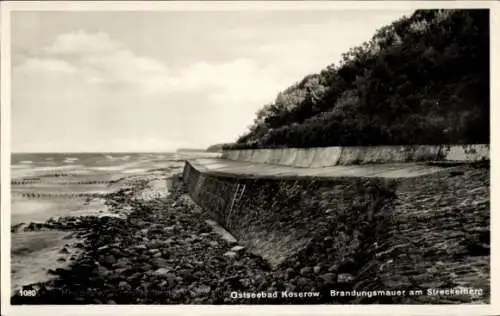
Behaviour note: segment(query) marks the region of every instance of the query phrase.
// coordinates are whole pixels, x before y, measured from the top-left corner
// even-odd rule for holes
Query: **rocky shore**
[[[127,218],[89,216],[81,217],[65,217],[43,223],[30,223],[24,230],[34,231],[47,229],[72,230],[82,241],[76,244],[84,252],[66,269],[48,271],[56,276],[52,281],[27,285],[23,289],[37,291],[33,297],[16,294],[11,299],[11,304],[138,304],[229,303],[231,299],[229,293],[236,283],[240,288],[251,291],[268,282],[269,266],[261,259],[246,253],[243,247],[228,242],[212,231],[211,227],[204,222],[204,214],[194,205],[182,198],[182,183],[178,179],[173,183],[170,196],[147,200],[140,198],[149,181],[137,181],[133,187],[123,189],[108,195],[106,204],[116,213],[129,212]],[[68,250],[62,249],[61,254]]]
[[[234,239],[223,237],[206,222],[211,218],[187,197],[187,190],[180,176],[170,178],[169,195],[144,194],[154,189],[156,180],[137,178],[134,183],[106,196],[106,206],[121,217],[102,216],[64,217],[25,226],[21,229],[34,231],[48,229],[73,231],[79,241],[73,246],[81,250],[81,256],[68,259],[72,261],[67,269],[56,269],[49,272],[56,277],[48,282],[25,285],[24,290],[34,290],[35,296],[23,296],[18,293],[11,297],[11,304],[208,304],[325,304],[354,303],[354,297],[332,297],[329,290],[350,291],[355,287],[353,276],[357,267],[352,258],[340,264],[318,259],[317,255],[333,241],[327,237],[318,236],[319,240],[302,251],[299,256],[292,257],[272,270],[270,264],[260,257],[250,253]],[[318,292],[316,297],[299,297],[299,293]],[[396,303],[389,295],[383,303]],[[259,293],[272,297],[251,297]]]

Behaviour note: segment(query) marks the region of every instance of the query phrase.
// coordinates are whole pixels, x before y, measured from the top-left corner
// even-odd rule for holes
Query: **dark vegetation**
[[[233,144],[225,143],[221,143],[219,144],[215,144],[210,146],[205,150],[208,152],[222,152],[223,148],[225,147],[235,145]]]
[[[250,148],[304,147],[426,144],[460,144],[489,143],[489,10],[417,10],[409,17],[404,17],[378,30],[371,40],[349,50],[338,65],[330,65],[318,73],[309,75],[279,94],[274,103],[266,105],[259,111],[249,131],[238,139],[236,143],[224,145],[225,149]]]

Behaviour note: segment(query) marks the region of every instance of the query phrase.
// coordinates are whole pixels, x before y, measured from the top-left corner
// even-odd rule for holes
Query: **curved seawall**
[[[296,167],[323,167],[339,165],[383,163],[411,162],[422,161],[477,161],[489,159],[489,145],[485,144],[475,144],[473,145],[448,145],[390,146],[350,147],[297,148],[269,149],[228,150],[223,152],[222,158],[232,160],[256,163],[262,163],[291,166]]]
[[[284,179],[277,177],[260,178],[205,172],[198,161],[186,162],[183,178],[191,198],[239,240],[250,251],[265,258],[276,271],[278,278],[299,290],[315,289],[398,290],[413,288],[465,287],[489,289],[489,168],[469,166],[446,168],[413,177],[369,177],[357,176],[324,178],[288,177]],[[453,296],[423,296],[416,297],[363,297],[344,299],[350,302],[408,303],[457,302],[486,301],[489,297]]]

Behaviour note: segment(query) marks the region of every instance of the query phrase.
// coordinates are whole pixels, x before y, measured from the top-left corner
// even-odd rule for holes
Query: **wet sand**
[[[65,268],[68,267],[71,261],[71,257],[76,258],[82,251],[73,246],[77,240],[72,232],[54,231],[41,231],[39,232],[25,232],[17,234],[12,234],[11,265],[11,292],[13,294],[25,284],[47,281],[55,277],[48,273],[49,269]],[[67,249],[69,253],[60,253],[63,248]]]

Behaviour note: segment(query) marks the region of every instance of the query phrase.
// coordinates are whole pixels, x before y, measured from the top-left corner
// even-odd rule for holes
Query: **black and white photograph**
[[[32,7],[28,3],[6,1],[2,6],[2,277],[2,302],[13,308],[29,305],[278,305],[293,311],[292,305],[348,306],[365,305],[413,306],[424,305],[490,307],[493,297],[490,220],[490,118],[492,103],[492,2],[466,3],[444,6],[409,2],[351,3],[287,1],[267,6],[265,2],[164,2],[156,9],[141,1],[129,6],[126,1],[109,3],[107,7],[77,1],[59,6],[46,0]]]

